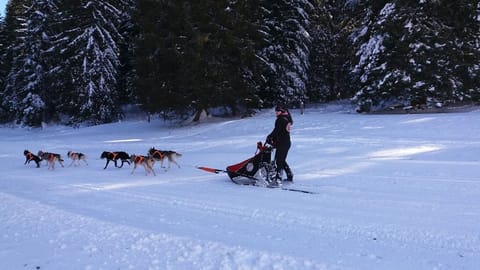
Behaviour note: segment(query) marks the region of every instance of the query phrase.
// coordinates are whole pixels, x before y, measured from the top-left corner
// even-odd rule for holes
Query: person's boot
[[[287,165],[285,165],[284,169],[287,176],[286,182],[287,181],[293,182],[293,174],[289,166]]]
[[[282,183],[282,179],[281,174],[282,176],[281,172],[279,172],[277,171],[275,175],[275,177],[271,184],[275,186],[280,186]]]

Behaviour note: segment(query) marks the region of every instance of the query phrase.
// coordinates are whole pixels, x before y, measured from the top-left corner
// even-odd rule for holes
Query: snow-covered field
[[[363,115],[352,113],[341,106],[308,108],[303,116],[293,109],[293,144],[288,159],[295,175],[293,187],[317,192],[312,194],[233,184],[226,174],[212,174],[194,168],[199,165],[222,169],[254,155],[257,140],[261,142],[272,129],[275,115],[272,111],[262,111],[253,118],[225,120],[210,119],[198,125],[168,125],[158,119],[150,123],[140,120],[76,129],[54,126],[43,129],[0,128],[0,269],[280,269],[480,269],[480,111],[444,114],[392,115]],[[167,172],[155,165],[157,176],[146,176],[142,167],[131,174],[132,167],[114,168],[112,164],[104,171],[105,160],[100,159],[101,152],[120,150],[133,154],[144,154],[152,146],[182,153],[181,168],[173,167]],[[88,156],[89,165],[72,166],[67,159],[64,168],[58,166],[51,172],[44,163],[39,169],[32,163],[24,166],[23,149],[57,152],[65,156],[68,150],[83,152]]]

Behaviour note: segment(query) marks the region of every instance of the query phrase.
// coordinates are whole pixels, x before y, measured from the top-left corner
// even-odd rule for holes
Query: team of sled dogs
[[[156,175],[153,169],[154,163],[158,161],[161,163],[160,167],[164,168],[164,160],[168,159],[168,165],[166,169],[169,169],[172,163],[176,165],[180,168],[180,166],[175,160],[183,155],[175,151],[168,150],[168,151],[156,149],[153,147],[148,150],[147,155],[138,155],[134,154],[130,155],[123,151],[118,151],[112,152],[104,151],[99,158],[106,159],[106,163],[104,169],[106,169],[111,160],[116,168],[122,168],[125,163],[134,165],[131,173],[133,174],[137,166],[143,166],[147,175],[151,173]],[[46,161],[49,169],[54,170],[55,164],[56,163],[60,164],[60,166],[64,167],[63,163],[64,161],[59,153],[55,153],[45,152],[41,150],[36,155],[25,149],[24,154],[26,159],[24,165],[28,164],[32,161],[34,161],[39,169],[41,161]],[[80,165],[80,161],[83,161],[87,166],[88,164],[85,154],[78,152],[68,151],[66,156],[72,160],[69,166],[76,166]],[[121,161],[121,165],[118,165],[117,161]]]

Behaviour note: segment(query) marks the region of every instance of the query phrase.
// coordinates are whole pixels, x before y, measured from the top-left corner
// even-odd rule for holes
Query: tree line
[[[360,112],[378,111],[393,106],[444,106],[460,102],[477,102],[480,97],[480,0],[386,0],[206,0],[198,1],[175,0],[9,0],[4,18],[0,18],[0,121],[38,127],[43,121],[75,125],[80,123],[99,124],[121,119],[123,105],[138,104],[146,113],[158,113],[165,117],[192,116],[219,107],[225,114],[246,116],[280,102],[294,107],[303,102],[324,102],[340,99],[351,99]]]

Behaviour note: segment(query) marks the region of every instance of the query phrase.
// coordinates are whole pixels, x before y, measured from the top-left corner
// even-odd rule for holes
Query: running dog
[[[44,152],[41,149],[38,153],[38,155],[42,160],[46,160],[47,161],[48,169],[54,170],[55,162],[57,162],[63,167],[64,167],[62,162],[64,161],[61,157],[61,155],[56,153]]]
[[[155,161],[152,157],[140,155],[131,155],[130,160],[134,165],[131,174],[133,174],[138,165],[142,165],[144,167],[145,171],[145,175],[147,175],[151,173],[153,173],[154,176],[156,176],[155,171],[154,173],[153,166]]]
[[[153,147],[149,149],[148,154],[150,156],[155,160],[161,162],[161,167],[164,168],[163,163],[163,162],[166,157],[168,160],[168,165],[167,169],[169,169],[171,164],[172,163],[176,164],[180,169],[180,165],[176,162],[176,159],[181,157],[183,155],[179,153],[174,151],[168,151],[158,150]]]
[[[80,160],[82,160],[88,167],[88,164],[86,160],[86,155],[82,153],[69,151],[68,150],[67,155],[71,160],[72,158],[72,162],[69,166],[75,165],[73,166],[79,166],[80,164]]]
[[[27,150],[24,150],[24,155],[26,158],[26,160],[24,164],[25,166],[28,162],[28,164],[33,160],[36,164],[37,166],[35,167],[39,168],[40,167],[40,163],[42,160],[41,158]]]
[[[119,151],[121,152],[110,152],[104,151],[101,155],[100,159],[107,159],[106,165],[105,165],[104,169],[106,169],[110,161],[113,161],[116,168],[122,168],[124,163],[128,163],[130,166],[130,162],[129,159],[130,159],[129,155],[125,152]],[[123,162],[122,163],[120,167],[117,166],[117,162],[119,159]]]

